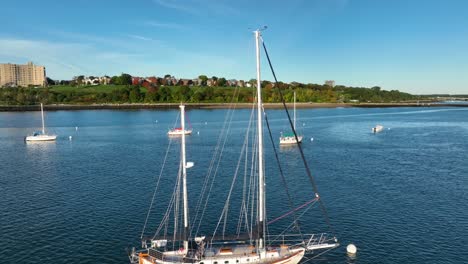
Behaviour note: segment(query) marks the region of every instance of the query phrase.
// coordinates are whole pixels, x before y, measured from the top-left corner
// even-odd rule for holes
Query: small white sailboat
[[[171,200],[155,234],[150,237],[144,237],[145,229],[153,202],[151,203],[143,231],[141,235],[142,248],[138,250],[134,249],[130,252],[129,259],[132,264],[181,264],[185,263],[198,264],[298,264],[306,255],[310,256],[321,250],[326,251],[340,246],[336,238],[327,233],[315,234],[302,233],[297,227],[296,231],[300,234],[294,234],[284,233],[295,226],[294,222],[279,234],[269,233],[267,227],[273,223],[288,216],[295,215],[296,211],[320,201],[320,196],[315,190],[313,199],[287,213],[273,219],[266,217],[266,189],[263,138],[263,108],[261,94],[260,67],[260,45],[261,37],[259,29],[255,32],[257,69],[257,98],[256,109],[252,108],[252,118],[256,111],[257,121],[256,137],[252,162],[254,171],[251,180],[245,180],[251,182],[250,192],[243,198],[252,197],[252,202],[247,202],[241,210],[241,228],[246,229],[247,233],[241,233],[239,229],[236,236],[224,235],[224,227],[221,235],[216,235],[217,226],[212,236],[198,235],[198,228],[188,222],[193,221],[201,225],[205,223],[202,216],[189,219],[189,205],[187,179],[187,169],[194,165],[190,162],[186,162],[185,133],[181,133],[181,146],[178,176],[174,186]],[[227,198],[226,203],[218,223],[218,227],[223,218],[227,216],[229,198]],[[184,105],[181,105],[181,131],[185,131]],[[164,191],[159,194],[171,196],[168,192]],[[169,225],[173,215],[174,224]],[[154,194],[157,194],[157,186]],[[205,204],[205,208],[210,205]],[[169,230],[173,228],[173,233]]]
[[[43,109],[43,105],[41,102],[41,109],[42,127],[42,131],[38,132],[34,132],[33,135],[28,136],[24,139],[27,141],[55,141],[57,137],[57,135],[50,135],[46,133],[45,128],[44,113]]]
[[[180,128],[174,128],[170,130],[169,130],[167,134],[170,136],[179,136],[183,134],[186,135],[190,135],[192,133],[192,129],[188,129],[184,130]]]
[[[174,136],[189,135],[193,132],[193,129],[191,127],[187,129],[185,128],[185,124],[184,127],[178,127],[170,129],[167,134],[170,136]],[[181,107],[181,118],[185,119],[185,107],[184,110],[183,112]]]
[[[280,139],[280,145],[287,145],[301,143],[303,138],[303,136],[301,135],[297,135],[297,141],[293,132],[291,133],[282,133]],[[294,129],[296,132],[297,134],[296,125],[296,92],[294,92],[294,109],[293,114],[294,112],[293,121],[293,125]]]
[[[382,131],[383,131],[384,127],[381,125],[376,125],[376,126],[372,128],[372,132],[374,133],[378,133]]]

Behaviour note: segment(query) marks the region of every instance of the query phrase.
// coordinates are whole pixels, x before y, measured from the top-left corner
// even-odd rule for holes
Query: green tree
[[[119,77],[118,76],[114,76],[112,77],[111,78],[110,83],[115,85],[119,84]]]
[[[131,103],[135,103],[140,102],[140,101],[142,97],[141,91],[139,86],[133,86],[130,91],[129,94],[129,99]]]
[[[200,75],[199,74],[198,79],[202,80],[201,81],[200,85],[202,86],[206,86],[208,78],[206,75]]]
[[[191,101],[196,103],[201,102],[205,99],[205,94],[203,90],[204,89],[199,89],[195,90],[195,91],[192,96]]]
[[[171,98],[171,92],[169,88],[165,86],[161,86],[157,93],[160,101],[165,102],[170,102]]]
[[[132,76],[128,74],[124,73],[122,73],[118,79],[119,83],[117,84],[124,85],[132,85]]]
[[[157,102],[159,98],[158,99],[158,94],[156,89],[154,87],[150,86],[148,89],[148,91],[146,92],[144,101],[150,103]]]
[[[189,87],[187,86],[181,86],[173,90],[172,97],[173,101],[184,102],[188,101],[190,97],[191,93],[191,91]]]
[[[205,100],[209,101],[213,99],[214,95],[214,88],[212,87],[206,87],[205,90]]]
[[[26,103],[26,98],[23,92],[21,92],[17,94],[16,98],[16,102],[21,105],[27,104]]]
[[[227,82],[225,78],[223,77],[222,77],[218,79],[217,82],[217,86],[218,86],[222,87],[226,85]]]
[[[49,85],[47,86],[51,85],[55,85],[55,81],[52,79],[48,77],[46,77],[46,85]]]
[[[75,80],[76,82],[76,84],[81,85],[83,84],[84,76],[82,75],[78,75],[80,76],[77,76]]]

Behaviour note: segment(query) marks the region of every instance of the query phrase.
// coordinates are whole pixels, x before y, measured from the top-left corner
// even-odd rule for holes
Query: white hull
[[[266,252],[262,258],[256,253],[244,254],[220,255],[209,257],[205,257],[200,260],[192,261],[193,264],[233,264],[253,264],[257,263],[268,264],[296,264],[300,262],[304,256],[305,252],[304,248],[298,248],[294,250],[288,250],[287,254],[282,254],[280,249]],[[179,255],[174,252],[166,252],[164,255],[164,260],[153,258],[147,254],[139,254],[138,259],[138,264],[152,264],[156,263],[161,264],[183,264],[184,255]]]
[[[183,134],[183,131],[181,130],[170,130],[167,134],[170,136],[179,136]],[[185,130],[185,135],[190,135],[192,132],[192,130]]]
[[[377,127],[372,128],[372,132],[375,133],[381,132],[384,128],[383,126],[379,125],[375,126]]]
[[[283,145],[288,145],[300,143],[302,142],[303,136],[297,136],[298,140],[297,142],[295,137],[280,137],[280,144]]]
[[[27,136],[25,140],[28,141],[55,141],[57,136],[55,135],[37,135],[35,136]]]

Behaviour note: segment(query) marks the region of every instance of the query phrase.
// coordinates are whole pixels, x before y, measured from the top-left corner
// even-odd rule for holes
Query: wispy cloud
[[[48,30],[47,33],[51,35],[59,37],[65,39],[77,42],[96,43],[108,43],[113,40],[107,36],[99,36],[81,33],[74,32],[70,31],[52,30]]]
[[[186,1],[174,0],[153,0],[155,3],[163,7],[173,9],[190,13],[197,13],[197,9],[196,9],[192,6],[187,4]]]
[[[147,21],[145,24],[149,26],[157,27],[161,28],[176,29],[185,29],[186,27],[180,24],[172,23],[163,23],[155,21]]]
[[[125,36],[138,40],[149,41],[154,41],[158,42],[160,41],[151,38],[139,35],[136,35],[130,34]]]
[[[220,0],[153,0],[153,2],[163,7],[180,11],[192,14],[199,15],[205,15],[207,10],[212,14],[224,15],[229,14],[240,14],[241,12],[231,6],[224,1]]]

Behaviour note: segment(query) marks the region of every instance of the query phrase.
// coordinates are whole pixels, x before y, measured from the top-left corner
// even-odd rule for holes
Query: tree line
[[[32,105],[40,103],[53,104],[82,104],[105,103],[169,103],[186,102],[193,103],[206,102],[211,103],[248,102],[253,102],[256,93],[254,88],[199,86],[153,86],[145,87],[138,85],[102,85],[98,86],[62,87],[67,89],[61,89],[52,87],[38,88],[0,88],[0,104],[7,105]],[[281,89],[286,102],[292,102],[294,91],[298,102],[335,103],[362,102],[385,103],[418,100],[418,96],[400,92],[396,90],[389,91],[383,90],[379,87],[368,88],[350,87],[341,86],[331,87],[325,85],[290,83],[292,84],[278,83],[276,86],[266,80],[262,84],[263,102],[270,103],[280,102],[280,95],[277,89]]]

